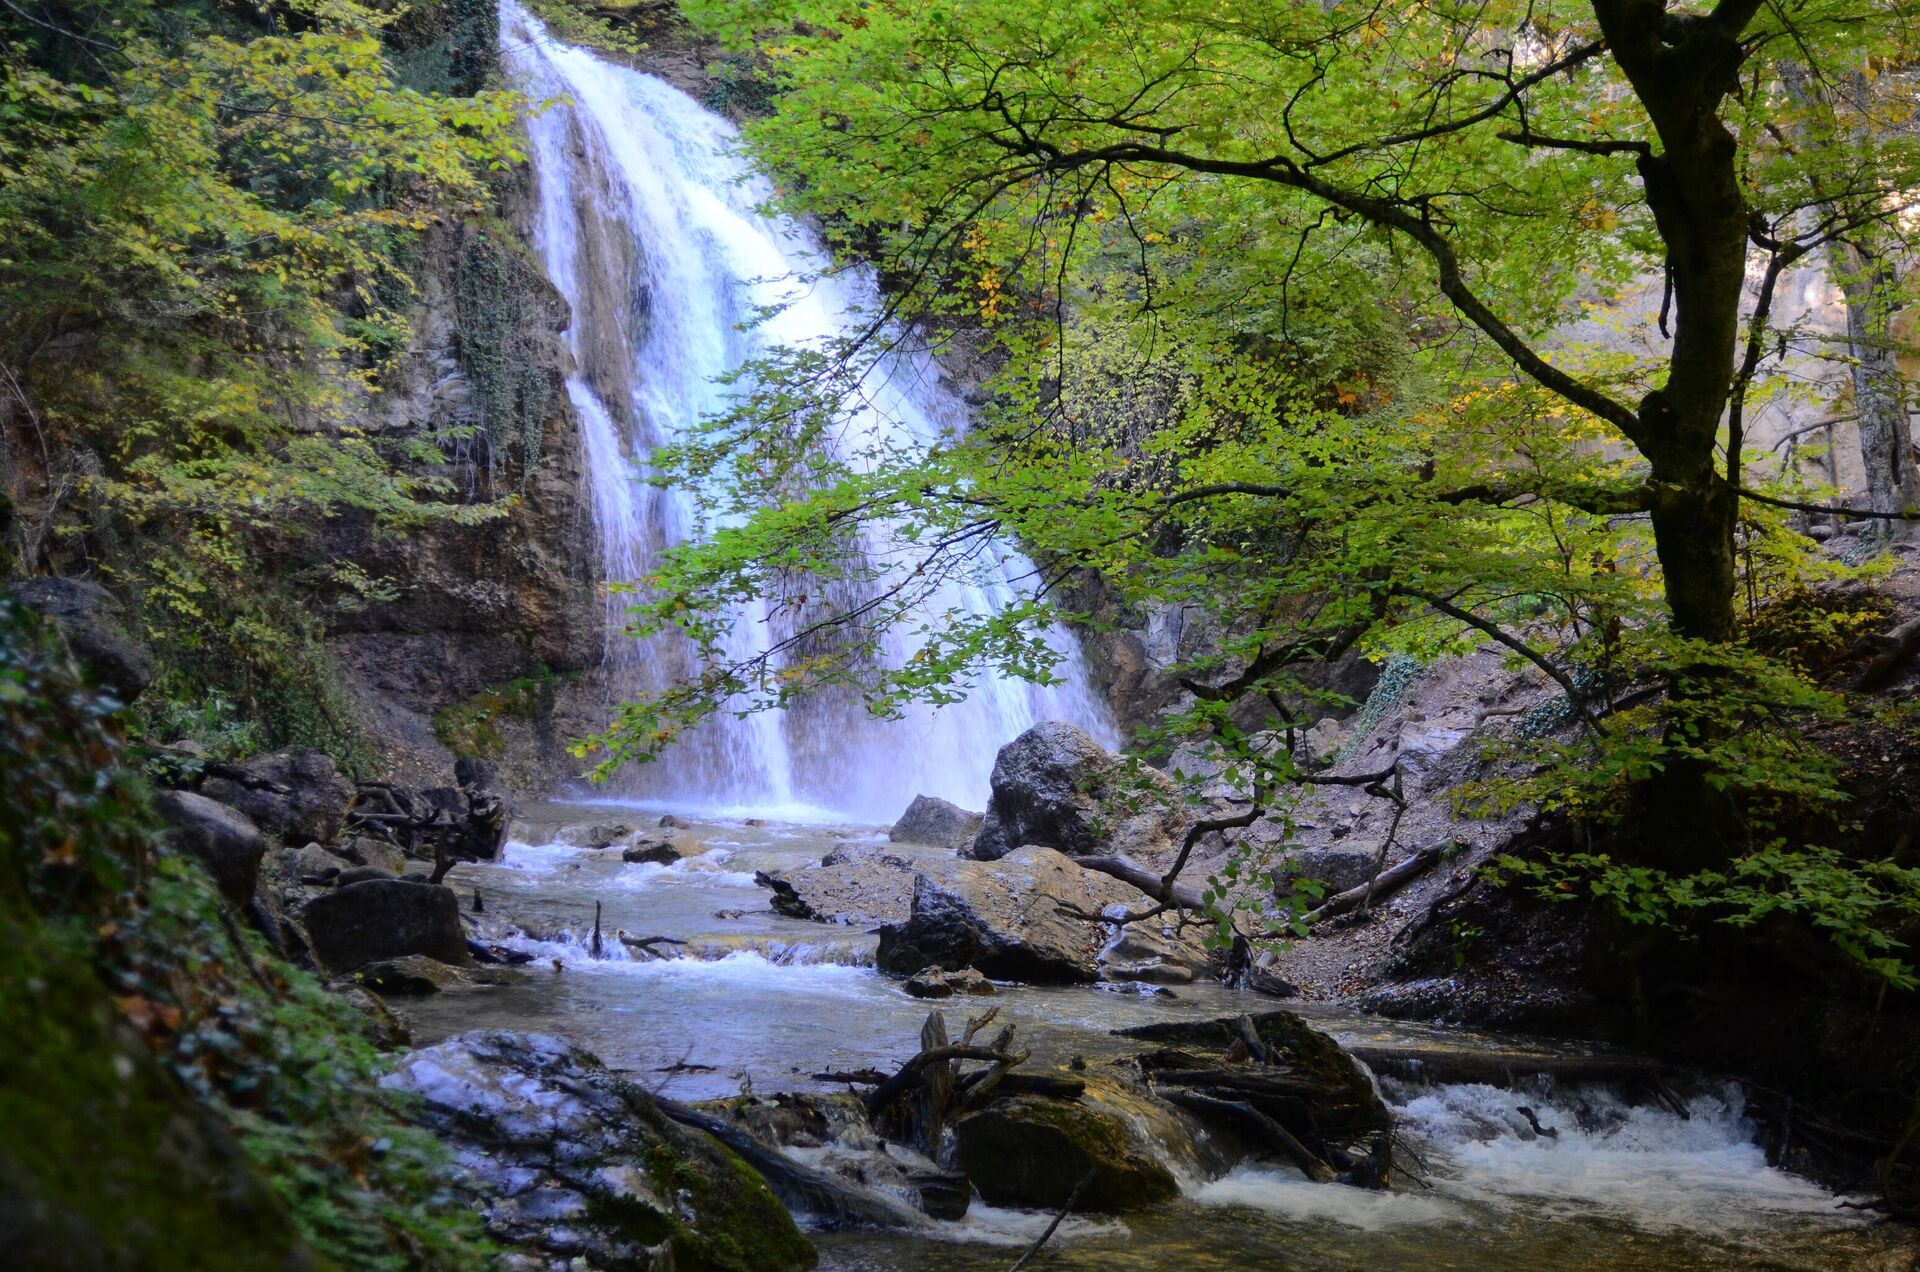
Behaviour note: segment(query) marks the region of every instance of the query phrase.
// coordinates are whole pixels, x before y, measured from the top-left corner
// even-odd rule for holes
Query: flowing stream
[[[821,1088],[811,1073],[893,1065],[910,1053],[928,1008],[873,968],[874,934],[774,915],[753,874],[798,867],[847,842],[874,841],[916,792],[980,808],[996,749],[1039,719],[1066,719],[1114,741],[1070,635],[1060,633],[1062,683],[1048,688],[983,677],[963,704],[886,723],[831,695],[782,712],[721,718],[598,802],[529,810],[501,862],[460,866],[449,882],[485,902],[481,934],[535,957],[511,984],[425,998],[409,1008],[419,1043],[480,1026],[540,1030],[574,1039],[640,1080],[682,1099]],[[1313,1183],[1265,1163],[1185,1181],[1180,1201],[1123,1219],[1067,1219],[1041,1264],[1051,1269],[1593,1269],[1910,1268],[1913,1250],[1811,1183],[1768,1167],[1735,1088],[1705,1084],[1688,1093],[1688,1118],[1599,1088],[1384,1085],[1425,1178],[1383,1194]],[[560,43],[509,0],[501,5],[502,62],[527,93],[557,102],[530,123],[537,187],[536,248],[572,309],[570,397],[581,418],[604,570],[611,580],[642,580],[663,549],[697,532],[693,492],[646,483],[650,453],[727,404],[719,378],[770,347],[829,343],[872,302],[872,281],[856,274],[823,275],[817,246],[800,225],[755,211],[770,193],[734,153],[733,127],[666,83]],[[994,1000],[1041,1064],[1121,1054],[1113,1028],[1266,1009],[1270,1001],[1201,983],[1165,995],[1003,985]],[[975,1206],[964,1221],[906,1231],[820,1234],[823,1267],[850,1272],[1003,1270],[1052,1216]],[[912,447],[966,424],[930,359],[899,354],[881,367],[847,417],[847,434]],[[644,827],[663,810],[691,816],[706,851],[667,867],[560,843],[562,827],[618,817]],[[683,642],[622,634],[622,601],[610,597],[607,660],[616,694],[658,689],[695,669]],[[927,621],[1004,607],[1031,566],[1001,547],[993,579],[950,584],[927,604]],[[1480,1046],[1498,1043],[1309,1006],[1302,1009],[1341,1040]],[[728,654],[739,659],[793,634],[812,610],[758,602],[735,609]],[[587,946],[596,904],[605,930],[678,938],[684,957],[648,961],[609,938],[599,958]],[[894,559],[900,546],[874,534],[857,546],[873,560]],[[888,657],[910,657],[911,641],[893,639]]]
[[[534,238],[549,274],[573,310],[568,336],[577,367],[566,386],[581,419],[603,565],[611,581],[644,579],[663,548],[697,530],[694,492],[645,484],[650,452],[725,408],[734,389],[719,379],[774,347],[826,349],[874,306],[872,279],[858,270],[828,274],[814,239],[799,224],[755,211],[773,192],[736,156],[733,126],[665,82],[554,41],[539,22],[509,0],[501,9],[502,56],[509,72],[532,98],[558,102],[529,125],[539,196]],[[913,792],[978,803],[997,747],[1042,719],[1071,720],[1107,743],[1115,740],[1103,707],[1088,689],[1076,641],[1058,631],[1059,684],[1043,687],[992,675],[980,676],[963,702],[882,722],[847,695],[823,694],[784,711],[711,721],[660,761],[626,777],[632,794],[698,794],[708,808],[831,812],[871,820],[891,819]],[[869,373],[840,425],[839,442],[850,447],[923,447],[966,425],[965,411],[929,357],[898,353]],[[918,558],[908,546],[873,530],[854,549],[894,571],[863,587],[818,587],[824,602],[773,605],[763,598],[737,606],[724,652],[735,662],[793,636],[829,609],[852,610],[872,600]],[[994,545],[982,566],[944,584],[922,602],[915,619],[937,629],[957,618],[1004,611],[1033,567],[1013,549]],[[617,696],[661,689],[694,671],[686,644],[672,636],[637,640],[620,633],[625,597],[614,596],[607,661]],[[920,645],[899,631],[882,636],[884,658],[900,666]]]

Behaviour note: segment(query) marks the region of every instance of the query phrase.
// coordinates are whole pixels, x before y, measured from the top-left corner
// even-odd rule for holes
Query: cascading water
[[[820,347],[841,334],[872,293],[871,278],[848,272],[823,277],[819,247],[797,223],[755,212],[771,192],[736,155],[733,126],[670,85],[555,41],[537,20],[505,0],[500,23],[504,64],[534,100],[561,99],[529,123],[539,199],[535,238],[550,277],[573,307],[568,337],[577,366],[567,388],[581,420],[604,569],[612,581],[639,580],[659,551],[691,533],[695,508],[690,492],[652,487],[640,480],[650,451],[728,404],[720,377],[770,346]],[[626,792],[718,808],[825,811],[869,822],[891,820],[917,792],[979,808],[997,748],[1040,719],[1067,719],[1111,745],[1115,732],[1086,680],[1073,637],[1059,630],[1061,684],[1049,687],[985,676],[962,703],[885,722],[837,696],[793,710],[711,720],[648,770],[628,776]],[[964,412],[928,358],[898,355],[871,380],[853,430],[893,444],[924,445],[966,424]],[[610,599],[608,667],[616,693],[634,694],[664,687],[693,670],[686,644],[663,636],[640,641],[621,634],[624,600]],[[1031,565],[1003,547],[998,581],[951,583],[925,604],[929,622],[954,613],[982,615],[1006,608]],[[741,659],[783,634],[785,618],[757,601],[733,613],[728,655]],[[886,655],[903,660],[914,651],[906,638],[892,638]],[[862,546],[877,560],[891,545],[871,540]]]

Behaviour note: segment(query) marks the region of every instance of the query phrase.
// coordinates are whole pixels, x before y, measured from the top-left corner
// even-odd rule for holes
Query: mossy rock
[[[1111,1213],[1137,1210],[1175,1198],[1180,1190],[1172,1172],[1135,1145],[1121,1116],[1093,1105],[1034,1096],[1005,1098],[961,1119],[955,1126],[958,1163],[989,1204],[1055,1209],[1065,1206],[1083,1180],[1092,1175],[1075,1205],[1077,1211]]]

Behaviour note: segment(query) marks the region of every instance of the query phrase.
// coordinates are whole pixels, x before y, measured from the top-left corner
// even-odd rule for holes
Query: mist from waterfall
[[[756,212],[772,192],[737,153],[734,126],[667,83],[559,42],[517,4],[501,5],[501,47],[508,74],[535,100],[564,99],[528,124],[538,196],[533,238],[549,276],[573,307],[568,339],[576,365],[566,387],[581,421],[603,567],[609,581],[637,582],[664,548],[694,533],[696,508],[692,492],[641,481],[651,451],[727,406],[730,389],[716,380],[771,347],[825,347],[873,307],[875,284],[863,270],[827,273],[819,245],[797,222]],[[961,703],[881,721],[846,693],[825,693],[781,712],[717,716],[689,734],[657,763],[631,768],[615,781],[614,792],[701,808],[890,820],[919,792],[980,808],[996,749],[1040,719],[1067,719],[1111,745],[1117,740],[1104,707],[1088,688],[1076,641],[1058,629],[1061,684],[1046,687],[984,674]],[[900,353],[869,377],[848,432],[893,445],[925,446],[966,426],[965,406],[944,387],[931,357]],[[695,670],[691,646],[675,635],[636,639],[621,633],[630,597],[610,596],[607,668],[615,693],[629,697],[668,686]],[[928,623],[997,612],[1014,603],[1032,564],[1003,544],[993,579],[950,582],[925,604]],[[727,655],[741,660],[792,632],[793,616],[760,600],[740,606],[733,615]],[[915,641],[889,635],[885,654],[897,663],[913,654]],[[876,561],[891,548],[875,532],[860,546]]]

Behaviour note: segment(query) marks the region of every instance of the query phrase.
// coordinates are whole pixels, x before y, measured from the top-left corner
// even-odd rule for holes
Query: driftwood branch
[[[1431,868],[1445,857],[1449,844],[1420,850],[1405,860],[1379,873],[1366,884],[1360,885],[1329,897],[1322,905],[1305,916],[1306,922],[1310,925],[1355,909],[1374,900],[1382,900]]]

